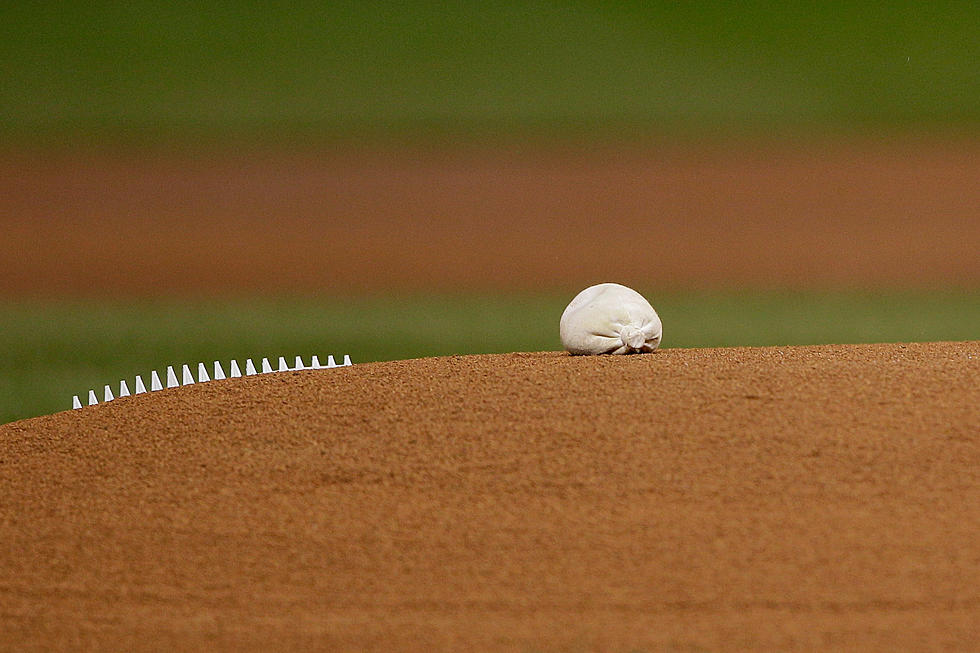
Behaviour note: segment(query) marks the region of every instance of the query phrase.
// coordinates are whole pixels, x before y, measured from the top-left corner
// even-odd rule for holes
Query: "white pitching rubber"
[[[251,358],[246,360],[246,367],[245,372],[246,376],[256,375],[257,373],[255,366]]]
[[[130,396],[130,391],[127,384],[125,380],[121,380],[120,383],[119,397]]]
[[[141,376],[137,375],[135,381],[135,394],[139,394],[146,393],[146,388],[142,379]]]
[[[174,388],[179,386],[176,374],[172,366],[168,366],[166,371],[167,381],[166,388]]]
[[[214,374],[213,376],[214,380],[222,380],[226,378],[224,371],[221,366],[219,361],[214,361]]]
[[[205,364],[202,361],[198,366],[198,382],[207,382],[211,380],[208,374]]]
[[[88,405],[94,405],[98,404],[98,401],[95,393],[94,390],[89,390],[88,401]]]
[[[82,408],[82,405],[78,395],[74,395],[73,397],[72,404],[72,408],[74,409],[78,409]]]

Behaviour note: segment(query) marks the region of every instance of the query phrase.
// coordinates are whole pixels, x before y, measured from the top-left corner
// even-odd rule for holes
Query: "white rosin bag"
[[[662,323],[656,312],[648,301],[637,292],[623,285],[612,283],[602,283],[585,289],[574,298],[562,314],[560,322],[560,338],[565,349],[573,355],[623,354],[655,351],[659,346],[662,336]]]

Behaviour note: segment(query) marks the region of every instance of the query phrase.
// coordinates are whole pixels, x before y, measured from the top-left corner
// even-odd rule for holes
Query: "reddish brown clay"
[[[439,358],[250,377],[177,388],[0,426],[0,631],[4,648],[130,650],[186,649],[611,651],[658,650],[970,650],[980,638],[980,342],[666,351],[629,357],[575,357],[554,353]]]
[[[376,291],[579,289],[606,280],[667,288],[754,286],[814,288],[824,286],[975,287],[980,279],[980,142],[896,142],[693,149],[674,147],[533,150],[500,149],[357,151],[342,150],[303,154],[268,151],[193,153],[7,153],[0,155],[0,297],[51,295],[167,295],[175,293],[310,292],[339,295]]]

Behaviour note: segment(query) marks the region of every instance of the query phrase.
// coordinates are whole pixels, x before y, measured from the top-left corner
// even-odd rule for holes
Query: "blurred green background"
[[[770,135],[772,130],[949,129],[975,128],[980,114],[980,32],[976,2],[823,3],[523,2],[451,3],[420,2],[168,3],[132,2],[5,3],[0,10],[0,57],[3,79],[0,89],[0,126],[8,140],[228,138],[291,140],[373,137],[422,138],[436,135],[583,134],[689,133],[696,136],[742,131]]]
[[[942,134],[975,139],[980,118],[980,31],[976,3],[651,3],[647,2],[361,3],[140,2],[3,3],[0,11],[0,140],[12,148],[137,147],[259,144],[290,147],[344,143],[481,142],[535,138],[552,141],[669,139],[688,141],[787,137]],[[6,299],[0,282],[0,423],[68,408],[72,395],[177,363],[264,356],[350,353],[356,362],[443,354],[558,349],[557,318],[570,297],[547,295],[381,295],[363,299],[310,297],[116,300]],[[649,292],[666,325],[665,347],[975,339],[980,318],[980,294],[969,290],[948,291],[679,292],[662,296]]]

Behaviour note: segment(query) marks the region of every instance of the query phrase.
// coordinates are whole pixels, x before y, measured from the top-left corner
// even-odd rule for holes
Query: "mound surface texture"
[[[18,648],[189,649],[516,650],[969,649],[980,637],[980,342],[895,345],[663,351],[641,356],[588,358],[546,353],[437,358],[233,379],[163,391],[0,426],[0,633]]]

